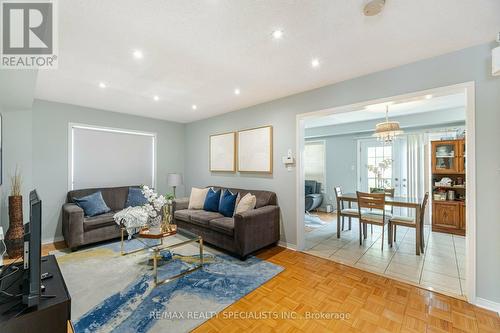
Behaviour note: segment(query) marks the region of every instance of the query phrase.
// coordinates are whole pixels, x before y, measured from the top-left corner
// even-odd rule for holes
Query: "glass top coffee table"
[[[152,257],[150,258],[153,262],[153,272],[155,286],[172,281],[200,269],[203,267],[203,253],[204,247],[202,237],[183,229],[178,228],[174,225],[170,231],[166,232],[151,232],[148,228],[144,228],[139,232],[131,236],[134,239],[140,242],[143,246],[137,249],[129,251],[124,251],[124,239],[126,230],[123,226],[121,229],[121,254],[122,256],[142,251],[147,250],[152,252]],[[176,275],[160,280],[158,278],[158,261],[164,259],[161,255],[161,251],[174,249],[195,242],[199,242],[199,263],[196,265]],[[188,239],[166,245],[163,241],[166,238],[176,235],[180,235]],[[159,240],[159,243],[153,243],[149,240]]]

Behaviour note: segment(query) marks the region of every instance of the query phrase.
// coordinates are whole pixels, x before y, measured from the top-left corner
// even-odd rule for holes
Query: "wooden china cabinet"
[[[432,157],[432,171],[433,187],[432,210],[432,231],[442,232],[460,235],[465,235],[466,225],[466,213],[465,204],[466,182],[465,176],[466,170],[466,147],[464,138],[455,140],[431,141]],[[448,179],[448,182],[443,182],[443,178]]]

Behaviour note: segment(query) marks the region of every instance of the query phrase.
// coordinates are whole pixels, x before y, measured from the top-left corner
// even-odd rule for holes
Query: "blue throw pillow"
[[[127,201],[126,202],[125,207],[131,207],[142,206],[148,203],[147,199],[144,196],[141,188],[134,187],[130,187],[128,193]]]
[[[220,198],[221,190],[214,191],[213,189],[210,189],[207,194],[205,200],[203,210],[208,211],[214,212],[218,212]]]
[[[239,194],[232,194],[229,190],[225,189],[223,194],[220,200],[219,208],[219,212],[226,217],[232,217],[234,213],[237,196]]]
[[[76,204],[84,210],[85,216],[91,217],[112,211],[106,204],[102,196],[101,190],[99,191],[84,197],[80,198],[75,198],[73,199]]]

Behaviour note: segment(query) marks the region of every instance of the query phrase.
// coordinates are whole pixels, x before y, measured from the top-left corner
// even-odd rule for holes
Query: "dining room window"
[[[366,147],[366,176],[368,189],[373,188],[389,188],[393,187],[392,181],[393,177],[393,147],[390,145],[384,145],[375,144],[375,145]]]
[[[326,177],[326,173],[325,156],[326,152],[325,147],[325,141],[319,140],[321,141],[309,141],[305,142],[304,157],[304,162],[305,180],[314,180],[321,183],[323,188],[325,187]]]

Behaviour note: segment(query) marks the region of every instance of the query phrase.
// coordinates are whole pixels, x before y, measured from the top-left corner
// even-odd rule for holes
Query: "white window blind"
[[[70,125],[70,167],[69,174],[70,189],[139,185],[155,186],[156,152],[155,134],[79,125]]]
[[[304,160],[305,178],[307,180],[313,180],[317,181],[321,183],[323,188],[325,185],[325,141],[311,141],[309,142],[305,142]]]

